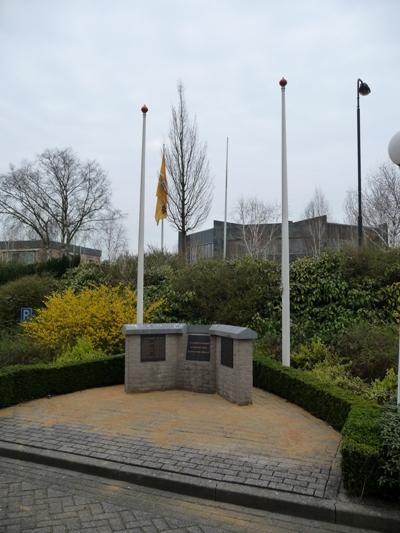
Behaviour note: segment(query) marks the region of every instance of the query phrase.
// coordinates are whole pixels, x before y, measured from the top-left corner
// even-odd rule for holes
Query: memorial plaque
[[[221,337],[221,365],[233,368],[233,338]]]
[[[186,356],[186,360],[197,361],[210,361],[210,335],[194,334],[188,334],[188,343]]]
[[[164,361],[166,360],[165,339],[165,335],[141,335],[141,362],[147,362]]]

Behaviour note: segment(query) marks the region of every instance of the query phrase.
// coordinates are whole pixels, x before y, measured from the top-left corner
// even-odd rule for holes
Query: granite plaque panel
[[[166,361],[166,356],[165,341],[166,339],[165,335],[141,335],[141,362],[145,362]]]
[[[233,338],[221,337],[221,365],[233,368]]]
[[[188,343],[186,356],[186,360],[197,361],[210,361],[210,335],[194,334],[189,334],[188,337]]]

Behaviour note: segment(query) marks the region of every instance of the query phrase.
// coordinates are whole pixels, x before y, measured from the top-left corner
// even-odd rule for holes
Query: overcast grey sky
[[[316,186],[328,197],[333,221],[342,221],[345,193],[357,184],[356,147],[356,81],[359,76],[371,86],[372,94],[361,99],[363,177],[371,173],[387,158],[387,145],[392,135],[400,129],[400,77],[399,0],[147,0],[0,0],[0,173],[8,170],[9,164],[32,158],[46,148],[71,146],[82,159],[96,158],[107,172],[112,185],[114,205],[128,214],[127,221],[131,252],[137,248],[141,136],[141,105],[147,103],[146,212],[145,243],[160,244],[160,230],[154,222],[155,195],[162,143],[167,139],[171,106],[177,101],[176,81],[185,83],[188,111],[197,117],[200,138],[206,142],[214,183],[214,197],[211,215],[203,228],[210,227],[213,219],[224,219],[225,139],[230,138],[229,211],[240,196],[255,196],[269,203],[280,203],[280,77],[286,76],[289,197],[290,219],[299,219]],[[176,230],[166,225],[166,244],[171,250],[177,246]]]

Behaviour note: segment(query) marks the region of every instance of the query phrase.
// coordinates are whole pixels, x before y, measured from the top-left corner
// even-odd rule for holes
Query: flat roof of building
[[[42,241],[38,240],[11,240],[9,241],[0,241],[0,250],[5,250],[9,251],[14,250],[30,250],[45,249],[46,247]],[[67,250],[71,253],[75,253],[78,255],[88,255],[97,257],[101,257],[101,250],[97,249],[94,249],[78,245],[71,244],[67,246]],[[61,249],[62,247],[61,243],[53,241],[50,241],[49,245],[49,249]]]

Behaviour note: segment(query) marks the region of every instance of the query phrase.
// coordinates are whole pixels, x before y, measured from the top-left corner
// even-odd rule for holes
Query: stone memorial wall
[[[256,338],[256,333],[251,329],[225,325],[214,325],[210,326],[178,324],[151,324],[137,325],[124,325],[123,330],[126,339],[125,360],[125,391],[130,392],[175,389],[181,389],[207,393],[217,393],[232,402],[242,405],[251,404],[253,349],[252,341]]]

